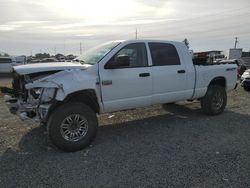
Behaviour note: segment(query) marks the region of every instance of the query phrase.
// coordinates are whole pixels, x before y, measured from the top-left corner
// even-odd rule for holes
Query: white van
[[[8,73],[12,72],[12,65],[13,61],[12,57],[0,57],[0,73]]]

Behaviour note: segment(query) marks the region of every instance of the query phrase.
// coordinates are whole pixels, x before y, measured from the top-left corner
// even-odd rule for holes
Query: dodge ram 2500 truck
[[[236,64],[202,64],[194,65],[190,53],[183,43],[178,42],[155,40],[131,40],[127,41],[117,41],[104,44],[90,50],[72,62],[31,64],[14,67],[13,78],[13,88],[2,88],[2,92],[8,94],[5,99],[12,113],[18,114],[22,119],[36,121],[46,124],[47,126],[49,138],[54,145],[65,151],[77,151],[89,145],[97,133],[98,123],[96,114],[105,113],[134,108],[149,106],[155,104],[173,103],[182,100],[190,100],[199,99],[204,112],[210,115],[216,115],[222,113],[227,103],[227,91],[232,90],[236,86],[237,74],[237,68]]]

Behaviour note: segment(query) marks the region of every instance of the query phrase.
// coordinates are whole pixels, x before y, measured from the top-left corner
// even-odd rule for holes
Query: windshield
[[[87,51],[82,55],[74,59],[74,61],[76,61],[84,64],[84,63],[88,64],[92,64],[92,65],[97,63],[108,54],[111,50],[117,46],[120,42],[110,42],[98,46]]]

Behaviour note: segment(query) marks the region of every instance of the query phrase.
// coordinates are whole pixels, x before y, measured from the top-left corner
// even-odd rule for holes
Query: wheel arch
[[[216,77],[211,80],[208,86],[208,87],[212,85],[218,85],[223,87],[226,88],[226,78],[221,76],[220,77]]]
[[[81,102],[89,106],[95,113],[99,113],[100,111],[100,107],[98,101],[97,95],[94,89],[87,89],[83,90],[77,91],[66,96],[66,97],[63,102]]]
[[[100,113],[100,104],[99,106],[97,95],[94,89],[84,89],[86,90],[82,90],[71,93],[67,95],[63,101],[59,101],[55,100],[51,106],[50,106],[46,120],[47,118],[47,121],[49,117],[54,111],[54,110],[63,104],[67,103],[68,102],[79,102],[83,103],[87,105],[96,113]]]

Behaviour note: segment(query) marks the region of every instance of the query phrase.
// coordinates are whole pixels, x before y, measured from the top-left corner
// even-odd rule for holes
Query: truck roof
[[[132,40],[117,40],[112,42],[119,42],[126,43],[124,42],[129,43],[144,42],[151,42],[166,43],[173,43],[171,44],[175,43],[178,44],[176,43],[181,44],[183,44],[183,42],[176,41],[166,40],[161,40],[147,39],[136,39]]]

